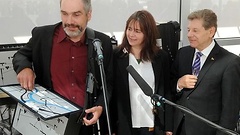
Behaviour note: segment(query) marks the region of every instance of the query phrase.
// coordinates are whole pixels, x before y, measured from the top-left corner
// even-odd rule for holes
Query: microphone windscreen
[[[101,40],[99,39],[94,39],[92,42],[94,46],[95,50],[97,53],[98,57],[97,58],[101,60],[103,59],[102,46]]]
[[[143,91],[145,95],[150,96],[154,95],[153,94],[153,90],[152,89],[147,83],[139,74],[133,67],[132,65],[129,65],[126,69],[130,74],[142,90]]]

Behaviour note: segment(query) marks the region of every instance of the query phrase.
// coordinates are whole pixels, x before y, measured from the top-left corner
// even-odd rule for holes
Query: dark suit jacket
[[[17,53],[14,55],[13,62],[14,69],[18,74],[22,69],[27,68],[33,68],[36,75],[35,83],[39,84],[46,88],[50,90],[54,90],[53,89],[50,73],[50,64],[52,48],[53,37],[55,29],[58,26],[63,24],[61,23],[56,23],[58,24],[39,27],[35,27],[32,31],[32,37],[29,41],[23,48],[19,49]],[[110,37],[102,33],[95,31],[93,31],[89,28],[87,28],[86,31],[86,43],[88,46],[92,45],[91,43],[94,38],[97,38],[101,40],[102,44],[104,60],[104,67],[106,75],[107,85],[109,95],[111,94],[112,84],[112,74],[113,76],[112,69],[112,47]],[[89,59],[94,60],[95,64],[94,71],[95,69],[95,76],[97,80],[99,86],[101,86],[101,82],[100,73],[99,67],[95,58],[96,53],[93,49],[93,57]],[[96,103],[97,105],[101,105],[104,106],[104,103],[102,91],[99,91],[98,99]],[[94,32],[94,34],[90,33]],[[89,61],[88,64],[90,63]]]
[[[131,117],[131,111],[129,91],[129,86],[128,75],[129,75],[126,69],[127,66],[129,66],[129,57],[128,53],[125,53],[117,48],[114,52],[114,74],[115,82],[114,80],[113,100],[116,104],[117,108],[113,114],[118,114],[117,123],[118,135],[131,135],[132,124]],[[170,86],[170,78],[169,64],[168,57],[166,52],[162,50],[159,51],[159,52],[152,63],[155,80],[155,88],[154,92],[162,96],[164,96],[168,99],[172,98],[171,97],[169,86]],[[164,110],[166,111],[164,113],[162,109],[158,110],[158,112],[155,116],[155,132],[159,135],[160,130],[166,130],[171,131],[172,131],[172,114],[171,107],[167,107],[163,105]],[[113,117],[116,118],[116,116]],[[162,131],[161,132],[163,135]]]
[[[207,58],[198,76],[198,80],[194,89],[184,89],[178,94],[176,103],[184,106],[188,108],[197,114],[219,125],[232,130],[235,128],[237,122],[240,105],[239,96],[240,98],[240,58],[224,49],[216,43],[214,47]],[[195,49],[189,46],[180,49],[177,55],[176,60],[173,65],[173,75],[175,75],[175,85],[172,85],[176,92],[176,81],[182,76],[187,74],[191,74],[192,70],[192,63],[194,55]],[[185,126],[187,135],[219,135],[224,133],[222,132],[216,132],[213,128],[197,119],[192,116],[186,114],[185,119]],[[183,113],[176,109],[174,127],[174,132],[178,127],[180,122],[183,117]]]

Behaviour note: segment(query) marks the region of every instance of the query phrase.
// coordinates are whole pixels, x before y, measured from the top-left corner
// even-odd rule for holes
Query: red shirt
[[[53,39],[53,44],[51,60],[51,77],[53,85],[53,87],[56,92],[82,107],[83,107],[86,88],[87,64],[87,47],[85,43],[85,34],[80,41],[76,42],[71,41],[66,35],[62,27],[62,25],[61,25],[56,28]]]

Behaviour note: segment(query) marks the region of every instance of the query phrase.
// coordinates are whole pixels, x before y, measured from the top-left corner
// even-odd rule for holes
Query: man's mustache
[[[79,25],[71,24],[64,24],[64,27],[81,27]]]
[[[81,26],[80,25],[72,24],[64,24],[64,28],[69,27],[75,27],[79,29],[81,32],[83,30]]]

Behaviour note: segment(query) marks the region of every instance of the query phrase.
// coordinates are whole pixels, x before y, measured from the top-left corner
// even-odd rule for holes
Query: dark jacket
[[[229,129],[234,130],[238,119],[238,114],[240,106],[240,82],[239,84],[240,76],[240,58],[224,49],[216,43],[214,47],[207,58],[198,76],[198,79],[194,89],[184,89],[179,93],[177,95],[177,99],[176,103],[184,106],[191,110],[195,113],[221,126]],[[177,55],[176,60],[173,65],[173,73],[175,77],[175,86],[172,87],[176,89],[176,84],[178,79],[184,75],[191,74],[192,70],[192,63],[194,55],[195,49],[189,46],[180,49]],[[186,135],[223,135],[223,132],[216,132],[216,130],[205,123],[194,117],[189,115],[185,115],[185,121]],[[183,113],[177,109],[176,110],[174,121],[174,128],[175,133],[183,117]]]
[[[131,135],[132,130],[131,111],[130,101],[129,88],[129,84],[128,77],[129,75],[126,69],[127,66],[129,66],[129,57],[128,53],[124,53],[123,50],[116,49],[115,51],[114,49],[114,79],[113,102],[115,102],[117,109],[114,109],[118,112],[113,113],[118,115],[117,117],[115,114],[114,118],[116,118],[117,124],[118,135]],[[158,94],[165,97],[165,98],[170,100],[171,98],[169,77],[170,73],[169,68],[169,64],[168,57],[166,52],[162,50],[160,50],[157,55],[154,59],[152,63],[155,81],[155,86],[154,93]],[[167,107],[163,103],[162,108],[158,109],[157,113],[155,113],[155,123],[154,121],[155,129],[155,134],[158,135],[163,134],[163,131],[167,130],[168,131],[172,131],[172,114],[171,107]]]

